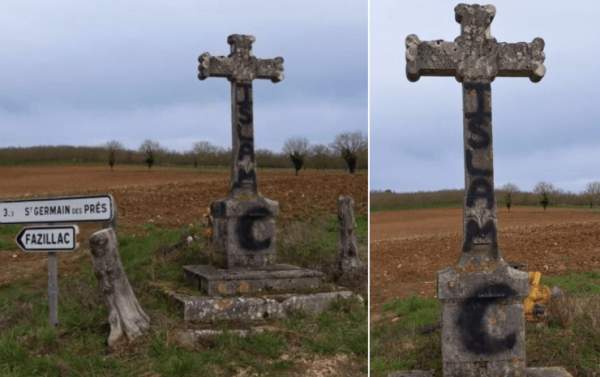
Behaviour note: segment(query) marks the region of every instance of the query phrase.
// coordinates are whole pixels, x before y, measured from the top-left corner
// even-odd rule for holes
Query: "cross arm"
[[[281,57],[277,57],[272,59],[256,59],[255,74],[257,79],[269,79],[275,83],[283,80],[284,77],[283,72],[284,70],[283,65],[284,59]]]
[[[416,81],[422,76],[455,76],[456,71],[458,64],[458,48],[456,42],[447,42],[442,40],[426,41],[420,41],[416,35],[412,34],[406,37],[406,72],[407,78],[411,81]]]
[[[543,63],[545,59],[545,55],[543,50],[545,44],[543,39],[539,38],[535,38],[531,43],[498,43],[498,72],[497,76],[514,77],[529,77],[532,82],[537,82],[541,80],[545,74],[546,69]]]
[[[234,72],[233,65],[233,61],[230,57],[224,56],[212,56],[208,53],[204,53],[198,58],[199,64],[198,68],[199,72],[198,77],[201,81],[209,77],[223,77],[230,78]]]

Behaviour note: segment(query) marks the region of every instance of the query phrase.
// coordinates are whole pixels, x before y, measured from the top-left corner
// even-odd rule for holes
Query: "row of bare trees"
[[[579,206],[600,207],[600,181],[591,181],[580,192],[572,192],[563,190],[548,182],[538,182],[531,191],[518,189],[520,188],[511,182],[496,188],[496,195],[498,202],[498,206],[505,206],[509,210],[516,205],[525,206],[541,206],[545,209],[549,206]],[[408,209],[427,207],[450,207],[463,205],[464,197],[464,189],[444,189],[446,190],[430,191],[408,192],[401,193],[390,190],[379,191],[373,190],[370,195],[370,205],[372,210]]]
[[[358,160],[362,153],[364,159],[367,153],[367,138],[362,132],[350,132],[337,135],[334,141],[329,147],[322,144],[318,144],[311,147],[307,138],[303,137],[294,137],[286,140],[283,149],[284,154],[287,155],[294,167],[296,175],[303,167],[307,158],[321,159],[331,154],[332,150],[344,159],[348,171],[352,174],[355,172]]]
[[[549,182],[542,181],[536,184],[533,189],[533,193],[539,196],[539,203],[545,210],[551,203],[552,198],[561,196],[570,195],[564,191],[558,188]],[[596,205],[600,205],[600,181],[588,182],[584,191],[580,195],[584,196],[591,209]],[[513,196],[521,191],[519,189],[514,183],[508,183],[500,187],[500,191],[504,193],[504,201],[506,206],[509,211],[513,203]]]
[[[311,145],[306,137],[293,137],[285,141],[282,153],[277,153],[266,150],[255,151],[262,167],[284,167],[291,163],[297,176],[299,171],[309,165],[314,168],[320,169],[333,168],[340,168],[340,157],[346,169],[353,174],[357,168],[367,168],[367,136],[360,132],[345,132],[337,135],[332,143],[328,145],[320,144]],[[178,154],[191,161],[196,168],[200,165],[207,166],[220,166],[227,165],[230,161],[230,150],[212,144],[206,141],[195,142],[190,151],[181,153],[169,151],[154,140],[145,140],[140,146],[138,151],[142,156],[143,162],[150,168],[161,159],[173,159],[173,154]],[[119,141],[111,141],[106,144],[108,163],[112,170],[119,160],[118,156],[126,153],[126,148]]]

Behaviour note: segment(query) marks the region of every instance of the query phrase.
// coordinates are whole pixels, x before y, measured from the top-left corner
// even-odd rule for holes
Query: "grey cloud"
[[[600,169],[597,164],[600,147],[600,109],[597,105],[600,94],[600,82],[596,66],[600,36],[595,30],[600,6],[592,1],[579,2],[576,7],[571,3],[535,1],[521,2],[499,0],[494,2],[497,10],[491,33],[499,40],[508,42],[530,41],[537,36],[545,38],[547,75],[539,84],[533,84],[524,78],[499,78],[492,84],[496,184],[502,184],[511,181],[526,189],[532,188],[537,181],[548,180],[565,189],[580,191],[589,180],[600,180]],[[399,191],[428,190],[463,187],[462,154],[462,106],[460,85],[451,77],[425,77],[415,83],[409,83],[404,74],[404,38],[413,32],[423,40],[443,38],[450,41],[460,34],[459,26],[454,20],[453,10],[455,3],[426,0],[409,9],[405,3],[389,0],[373,0],[371,41],[372,113],[371,187],[375,189],[391,188]]]
[[[136,0],[127,2],[63,0],[48,2],[10,0],[4,3],[0,18],[4,31],[0,37],[0,45],[6,53],[0,58],[0,81],[3,89],[0,98],[1,145],[27,145],[62,141],[75,144],[91,144],[115,138],[135,146],[146,138],[160,138],[172,148],[189,148],[187,140],[211,140],[225,146],[229,145],[229,84],[223,79],[196,80],[197,58],[204,50],[216,55],[228,53],[227,35],[233,33],[250,33],[256,36],[255,55],[261,57],[284,56],[286,78],[282,83],[255,82],[255,102],[257,137],[263,128],[277,127],[266,142],[256,146],[278,149],[288,135],[300,133],[308,125],[317,129],[311,135],[314,140],[330,140],[342,129],[366,129],[367,95],[367,25],[366,4],[363,0],[343,1],[198,1],[186,0],[174,2]],[[274,125],[261,123],[266,110],[265,119],[277,119]],[[27,130],[27,136],[14,130]]]

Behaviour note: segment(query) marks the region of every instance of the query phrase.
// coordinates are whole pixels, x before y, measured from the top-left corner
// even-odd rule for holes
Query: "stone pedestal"
[[[248,194],[231,196],[211,203],[211,212],[213,219],[213,242],[215,253],[212,265],[192,265],[184,266],[184,276],[189,285],[198,291],[198,295],[190,294],[189,290],[167,290],[163,292],[174,301],[181,310],[186,321],[195,322],[234,321],[262,321],[266,319],[283,318],[293,312],[299,311],[311,314],[317,314],[326,309],[335,301],[341,299],[363,299],[353,293],[335,286],[324,284],[324,276],[322,272],[285,264],[276,264],[276,237],[275,218],[278,213],[278,203],[260,196]]]
[[[257,269],[240,268],[226,269],[221,269],[208,265],[184,266],[185,277],[188,282],[210,296],[228,296],[244,294],[270,293],[303,291],[320,288],[324,275],[319,271],[301,268],[285,264],[276,264]]]
[[[528,273],[511,268],[506,262],[501,261],[491,266],[475,271],[466,271],[453,266],[438,272],[438,296],[442,304],[442,352],[444,377],[518,377],[526,375],[525,339],[525,325],[523,313],[523,300],[528,294]]]
[[[211,204],[211,215],[213,219],[213,239],[216,250],[214,257],[214,263],[218,266],[229,269],[239,267],[262,268],[275,262],[275,252],[276,234],[275,219],[278,214],[279,206],[277,202],[260,196],[254,196],[247,198],[230,197],[216,201]]]
[[[562,367],[541,367],[539,368],[526,368],[524,376],[529,377],[571,377],[573,376]],[[433,371],[427,371],[413,370],[411,371],[407,371],[395,372],[388,374],[388,377],[433,377],[434,375]]]

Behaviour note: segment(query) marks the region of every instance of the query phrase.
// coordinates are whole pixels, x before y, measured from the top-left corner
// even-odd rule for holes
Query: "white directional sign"
[[[79,230],[77,225],[70,225],[68,226],[27,227],[21,230],[16,239],[17,244],[23,251],[30,252],[74,251],[78,246],[77,237]]]
[[[64,223],[98,221],[109,221],[114,217],[113,201],[111,195],[99,195],[97,196],[75,197],[70,197],[39,199],[4,201],[0,201],[0,224],[22,224],[45,223]]]

